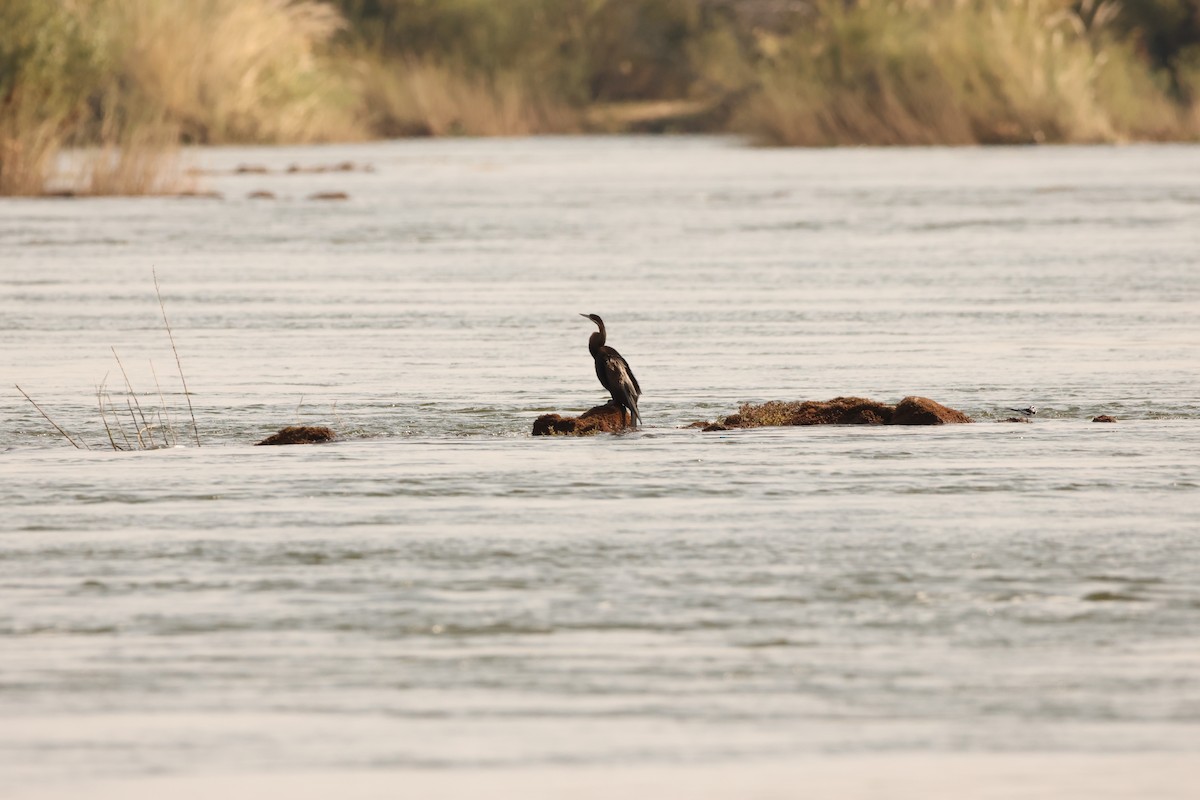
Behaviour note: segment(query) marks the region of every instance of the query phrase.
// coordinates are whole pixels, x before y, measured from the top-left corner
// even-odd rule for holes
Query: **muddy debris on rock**
[[[289,426],[255,444],[258,445],[289,445],[323,443],[332,441],[336,439],[336,434],[330,428],[323,426]]]
[[[610,403],[590,409],[577,417],[564,417],[554,413],[539,416],[533,424],[532,435],[537,436],[560,435],[589,435],[602,432],[613,433],[633,428],[627,421],[629,417],[623,408]]]

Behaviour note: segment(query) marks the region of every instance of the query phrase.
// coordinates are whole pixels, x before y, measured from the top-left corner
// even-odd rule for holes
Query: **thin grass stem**
[[[164,322],[175,358],[184,393],[192,423],[193,431],[197,447],[201,446],[193,408],[190,400],[190,396],[180,359],[175,343],[172,330],[168,320],[157,277],[156,270],[152,268],[152,273],[156,292]]]
[[[84,441],[82,446],[75,441],[67,432],[51,419],[47,413],[18,385],[14,384],[17,389],[53,427],[75,447],[78,449],[87,449],[91,449]]]

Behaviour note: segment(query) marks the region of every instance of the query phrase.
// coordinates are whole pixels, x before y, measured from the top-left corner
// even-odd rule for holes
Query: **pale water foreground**
[[[25,796],[317,796],[421,786],[424,796],[595,796],[784,797],[809,784],[834,797],[1185,797],[1200,780],[1200,360],[1200,147],[770,151],[714,139],[430,141],[329,148],[197,151],[222,199],[0,200],[0,789]],[[739,402],[859,394],[892,403],[915,392],[971,413],[981,424],[934,429],[830,428],[701,433],[678,426],[734,411]],[[163,392],[181,434],[189,425],[150,276],[156,268],[195,407],[202,446],[114,454],[96,412],[96,385],[122,386],[114,346],[145,403]],[[531,420],[544,411],[578,412],[601,401],[579,312],[598,312],[644,387],[642,432],[577,440],[530,439]],[[332,425],[346,438],[326,447],[254,448],[251,443],[292,422]],[[12,387],[17,382],[93,451],[73,450]],[[284,170],[349,161],[372,170],[290,175]],[[1040,407],[1031,424],[996,424],[1010,405]],[[347,191],[344,202],[306,200],[315,191]],[[268,166],[269,174],[231,174],[240,163]]]

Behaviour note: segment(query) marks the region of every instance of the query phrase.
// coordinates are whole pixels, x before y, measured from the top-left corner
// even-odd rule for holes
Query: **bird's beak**
[[[586,318],[590,318],[588,314],[582,313],[579,315]]]

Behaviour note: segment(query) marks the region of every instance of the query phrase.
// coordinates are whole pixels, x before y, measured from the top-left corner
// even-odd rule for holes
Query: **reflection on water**
[[[632,763],[860,751],[1181,750],[1200,733],[1200,554],[1194,531],[1200,474],[1197,383],[1200,215],[1194,190],[1200,147],[772,151],[709,138],[390,142],[352,147],[200,150],[192,155],[224,199],[6,200],[0,204],[0,372],[95,449],[74,451],[15,390],[0,391],[0,692],[2,780],[248,769]],[[893,401],[919,393],[968,412],[983,424],[932,429],[770,429],[703,434],[680,426],[734,411],[740,402],[846,395]],[[141,397],[163,398],[178,426],[187,419],[150,271],[157,270],[204,445],[132,454],[108,450],[95,389],[121,387],[114,348]],[[529,438],[531,421],[544,411],[577,412],[601,401],[580,313],[599,313],[645,389],[641,432],[576,440]],[[251,448],[266,433],[296,423],[331,425],[344,441],[314,448]],[[286,173],[287,165],[370,164],[374,171]],[[1030,425],[992,424],[1026,404],[1040,409]],[[306,199],[320,191],[346,191],[341,203]],[[263,164],[267,174],[235,174],[238,164]]]

